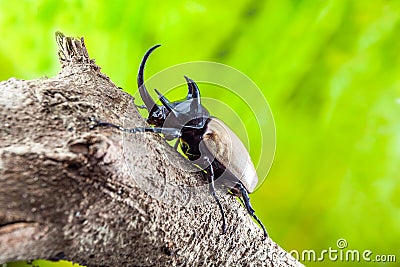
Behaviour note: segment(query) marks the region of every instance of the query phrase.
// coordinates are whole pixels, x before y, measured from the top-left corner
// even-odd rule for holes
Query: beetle
[[[95,124],[90,127],[112,127],[129,133],[150,132],[163,134],[166,140],[178,139],[175,148],[179,145],[183,153],[192,163],[201,168],[209,185],[209,190],[216,202],[220,210],[222,218],[222,233],[226,234],[226,220],[224,210],[215,190],[215,184],[220,185],[233,195],[239,198],[249,214],[261,227],[263,231],[263,240],[268,237],[267,231],[251,206],[249,194],[253,192],[258,182],[258,178],[253,164],[246,148],[234,132],[221,120],[210,115],[208,111],[201,103],[200,91],[196,83],[185,75],[188,88],[186,100],[171,102],[156,89],[154,89],[157,94],[162,105],[157,105],[147,91],[144,81],[144,69],[149,55],[161,45],[155,45],[146,52],[140,64],[137,79],[138,89],[141,97],[149,114],[147,121],[152,127],[139,127],[128,129],[121,126],[92,119]]]

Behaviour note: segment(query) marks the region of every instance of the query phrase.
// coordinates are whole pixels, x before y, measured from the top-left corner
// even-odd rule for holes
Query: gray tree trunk
[[[302,266],[271,240],[261,241],[261,231],[246,213],[245,209],[234,198],[220,192],[221,200],[227,215],[228,233],[221,236],[221,215],[215,203],[211,201],[206,190],[189,195],[187,188],[203,184],[200,174],[193,173],[193,167],[157,134],[124,134],[116,130],[103,128],[89,129],[91,116],[116,123],[133,126],[146,125],[133,103],[133,98],[115,86],[110,80],[89,57],[82,39],[69,38],[59,34],[57,39],[62,70],[56,77],[26,81],[13,79],[0,83],[0,263],[19,260],[42,259],[64,259],[91,266]],[[204,200],[204,204],[199,206],[199,200]]]

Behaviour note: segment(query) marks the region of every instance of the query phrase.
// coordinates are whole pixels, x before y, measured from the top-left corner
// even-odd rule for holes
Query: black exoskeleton
[[[222,218],[222,232],[226,233],[226,220],[223,208],[215,190],[215,181],[219,181],[229,192],[239,198],[248,212],[258,223],[262,227],[264,240],[268,235],[266,229],[254,212],[248,194],[254,190],[258,182],[258,178],[247,150],[237,136],[220,120],[211,116],[207,110],[201,103],[200,91],[196,83],[185,75],[188,87],[187,98],[181,101],[172,102],[155,89],[162,105],[157,105],[148,92],[144,83],[144,67],[149,56],[159,45],[155,45],[146,52],[139,67],[137,82],[140,95],[149,113],[147,121],[153,127],[140,127],[129,129],[110,123],[94,120],[96,126],[113,127],[129,133],[146,132],[162,133],[167,140],[178,139],[180,148],[190,161],[202,169],[209,183],[209,189],[221,212]]]

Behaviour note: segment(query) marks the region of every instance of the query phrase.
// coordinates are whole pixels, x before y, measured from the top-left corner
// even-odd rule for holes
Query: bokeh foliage
[[[0,0],[0,26],[2,39],[0,43],[0,81],[13,77],[27,79],[55,75],[59,70],[53,33],[58,29],[69,35],[84,36],[91,55],[113,81],[131,93],[135,92],[135,77],[138,65],[144,51],[154,44],[160,43],[164,46],[147,67],[147,76],[172,65],[188,61],[209,60],[227,64],[245,73],[261,88],[273,111],[277,129],[277,150],[273,167],[263,186],[252,197],[255,209],[266,225],[272,238],[286,250],[314,249],[318,252],[329,247],[337,249],[336,242],[340,237],[347,240],[349,249],[370,249],[375,254],[394,254],[400,262],[400,167],[400,55],[400,1],[363,1],[307,1],[291,0],[269,1],[194,1],[10,1]],[[345,262],[332,262],[326,259],[322,266],[350,266]],[[52,263],[34,262],[43,266],[70,266],[69,263]],[[319,263],[304,262],[310,267]],[[386,263],[379,266],[396,266]],[[14,263],[7,266],[23,266]],[[251,129],[247,129],[251,139]]]

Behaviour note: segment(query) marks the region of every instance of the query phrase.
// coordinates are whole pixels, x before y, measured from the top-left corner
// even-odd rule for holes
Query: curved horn
[[[187,99],[194,99],[192,103],[193,104],[194,102],[195,107],[194,107],[196,111],[199,110],[201,110],[201,104],[200,91],[196,83],[191,79],[186,76],[184,76],[187,82],[188,86],[188,92]]]
[[[196,83],[191,79],[186,76],[183,77],[186,79],[188,86],[188,92],[187,99],[198,98],[200,98],[200,92],[198,87]]]
[[[152,99],[147,90],[144,83],[144,68],[147,60],[151,53],[157,48],[162,46],[158,44],[150,48],[145,54],[141,62],[138,73],[137,80],[138,87],[140,95],[145,104],[146,107],[149,113],[150,112],[156,105],[155,101]]]

